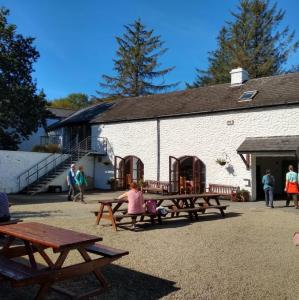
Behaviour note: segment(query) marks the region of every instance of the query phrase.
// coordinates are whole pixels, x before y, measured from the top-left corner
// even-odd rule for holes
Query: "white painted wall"
[[[17,178],[21,173],[30,168],[34,166],[39,162],[47,158],[47,162],[53,160],[54,156],[58,156],[60,154],[40,153],[36,152],[14,151],[10,151],[0,150],[0,192],[12,193],[16,193],[19,191],[19,187]],[[108,185],[106,186],[107,179],[113,176],[107,174],[109,166],[108,167],[102,164],[98,164],[96,169],[94,169],[93,164],[93,157],[87,156],[81,159],[76,166],[83,165],[86,176],[91,177],[87,180],[92,181],[88,188],[92,188],[94,187],[93,183],[94,173],[98,174],[97,175],[96,185],[109,189]],[[63,173],[54,179],[49,185],[54,185],[61,186],[63,191],[67,191],[68,189],[66,182],[67,170]],[[65,155],[64,160],[69,156]],[[109,167],[114,172],[112,166]],[[46,187],[45,191],[48,189]]]
[[[28,169],[36,164],[50,155],[49,153],[24,152],[20,151],[10,151],[0,150],[0,191],[8,193],[13,193],[18,192],[18,187],[17,176],[21,174],[24,171]]]
[[[200,158],[206,166],[207,183],[229,184],[255,191],[255,167],[248,171],[236,150],[246,137],[299,135],[299,127],[299,107],[286,107],[277,109],[257,109],[244,111],[193,116],[164,119],[160,120],[161,164],[161,180],[168,180],[169,156],[179,157],[185,155],[194,155]],[[145,121],[97,125],[92,127],[92,134],[108,138],[114,150],[114,154],[123,157],[127,155],[136,155],[144,162],[145,179],[157,179],[157,124],[156,120]],[[218,165],[215,160],[227,155],[230,162],[230,173],[226,168]],[[228,125],[229,121],[234,125]]]
[[[37,131],[31,135],[30,135],[28,140],[24,139],[18,146],[20,151],[31,151],[34,146],[36,145],[40,145],[40,137],[46,135],[46,133],[43,127],[39,127]],[[47,119],[47,126],[48,126],[58,121],[57,119]]]
[[[144,172],[145,179],[155,179],[157,175],[157,133],[156,135],[157,125],[156,121],[149,120],[151,121],[143,121],[113,124],[108,124],[97,126],[92,126],[92,136],[95,137],[99,136],[103,137],[107,137],[112,148],[115,156],[124,157],[130,155],[137,155],[146,165]],[[114,158],[110,156],[111,162],[114,163]]]

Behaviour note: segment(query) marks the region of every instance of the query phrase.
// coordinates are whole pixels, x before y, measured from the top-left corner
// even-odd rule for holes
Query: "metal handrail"
[[[91,141],[92,137],[90,136],[77,143],[72,141],[69,145],[69,147],[64,148],[62,153],[57,156],[57,154],[52,154],[48,156],[44,159],[39,162],[35,165],[22,173],[17,177],[18,182],[19,190],[20,191],[28,185],[39,181],[39,179],[47,175],[51,172],[55,172],[58,167],[66,160],[70,157],[70,164],[77,161],[83,153],[87,154],[90,152],[95,152],[91,148]],[[103,140],[104,151],[103,154],[107,154],[108,139],[104,137],[96,138]],[[25,181],[26,185],[22,186],[22,177],[26,175]],[[47,162],[48,158],[55,156],[51,161]],[[53,167],[48,170],[48,166],[53,164]],[[31,181],[32,177],[37,179]],[[45,170],[45,172],[42,171]]]
[[[40,144],[42,145],[46,145],[53,144],[60,145],[61,143],[61,135],[48,135],[46,136],[40,136]]]

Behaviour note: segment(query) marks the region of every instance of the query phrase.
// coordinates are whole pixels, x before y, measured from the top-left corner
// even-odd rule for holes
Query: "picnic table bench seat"
[[[3,222],[0,222],[0,226],[3,225],[7,225],[14,224],[24,221],[21,219],[11,219],[11,220]]]
[[[85,249],[86,251],[91,253],[101,255],[107,257],[114,258],[118,258],[125,255],[127,255],[130,253],[127,251],[118,249],[102,245],[102,244],[97,243],[89,246],[86,246]]]
[[[197,216],[196,213],[199,212],[205,213],[206,210],[211,209],[216,209],[220,210],[221,216],[225,218],[224,209],[225,211],[228,206],[229,205],[212,205],[208,206],[206,205],[202,205],[202,203],[199,203],[199,206],[195,207],[192,207],[178,208],[175,206],[170,207],[172,208],[168,208],[168,212],[172,214],[171,215],[173,218],[174,214],[177,214],[182,212],[186,212],[189,213],[190,218],[192,218],[192,213],[195,213],[195,216]]]
[[[116,211],[118,212],[122,212],[122,214],[116,214],[112,217],[116,220],[114,221],[120,221],[124,218],[140,217],[140,221],[144,221],[144,217],[148,217],[151,219],[151,223],[154,224],[155,224],[155,218],[159,218],[158,219],[159,224],[161,224],[161,217],[156,214],[149,213],[147,212],[136,214],[131,214],[127,213],[127,209],[124,209]],[[98,216],[99,212],[100,211],[91,211],[96,215],[94,216]]]
[[[21,284],[30,279],[37,278],[41,275],[48,271],[46,270],[39,270],[28,267],[22,264],[3,256],[0,256],[0,272],[1,276],[5,278],[10,280],[12,282],[13,286],[21,286],[23,285]]]
[[[143,212],[145,213],[135,214],[128,214],[130,213],[119,214],[115,215],[115,219],[116,221],[120,221],[124,218],[126,218],[131,217],[129,218],[136,217],[140,217],[140,220],[141,222],[144,221],[144,217],[149,217],[153,225],[155,224],[155,220],[157,217],[159,225],[160,224],[162,224],[161,216],[157,214],[147,213],[149,212]],[[122,223],[118,224],[121,225],[121,224]]]

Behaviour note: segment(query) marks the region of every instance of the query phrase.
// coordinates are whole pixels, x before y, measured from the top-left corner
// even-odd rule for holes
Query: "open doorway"
[[[293,165],[296,173],[298,170],[298,164],[297,160],[293,157],[282,157],[269,156],[265,157],[256,157],[256,189],[257,195],[256,200],[264,200],[264,193],[262,183],[262,177],[265,173],[266,169],[271,169],[271,172],[275,179],[275,184],[274,195],[275,199],[284,199],[286,195],[285,195],[284,191],[285,181],[285,176],[288,171],[288,166]]]
[[[170,192],[173,193],[185,194],[186,193],[199,193],[204,192],[205,188],[206,174],[206,169],[204,164],[198,157],[194,156],[184,156],[177,158],[170,156],[169,159],[169,174]]]
[[[123,158],[118,156],[115,156],[114,170],[114,174],[116,181],[116,185],[117,189],[128,189],[130,185],[133,181],[138,183],[143,180],[144,176],[144,165],[140,158],[131,155]]]

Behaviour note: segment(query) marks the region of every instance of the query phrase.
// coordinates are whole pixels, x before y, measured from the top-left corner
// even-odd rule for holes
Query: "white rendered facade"
[[[233,185],[248,189],[252,195],[253,200],[256,196],[256,169],[255,162],[256,158],[252,155],[252,164],[249,171],[235,149],[248,137],[283,136],[299,134],[299,122],[295,121],[299,119],[299,106],[281,106],[276,108],[251,109],[227,112],[221,112],[197,115],[166,118],[138,121],[134,121],[93,125],[92,130],[92,137],[107,137],[113,149],[115,155],[123,157],[130,155],[134,155],[140,158],[144,164],[144,179],[169,181],[169,156],[180,157],[185,155],[196,156],[206,165],[206,184],[211,183]],[[223,167],[215,162],[217,158],[225,158],[229,163]]]

